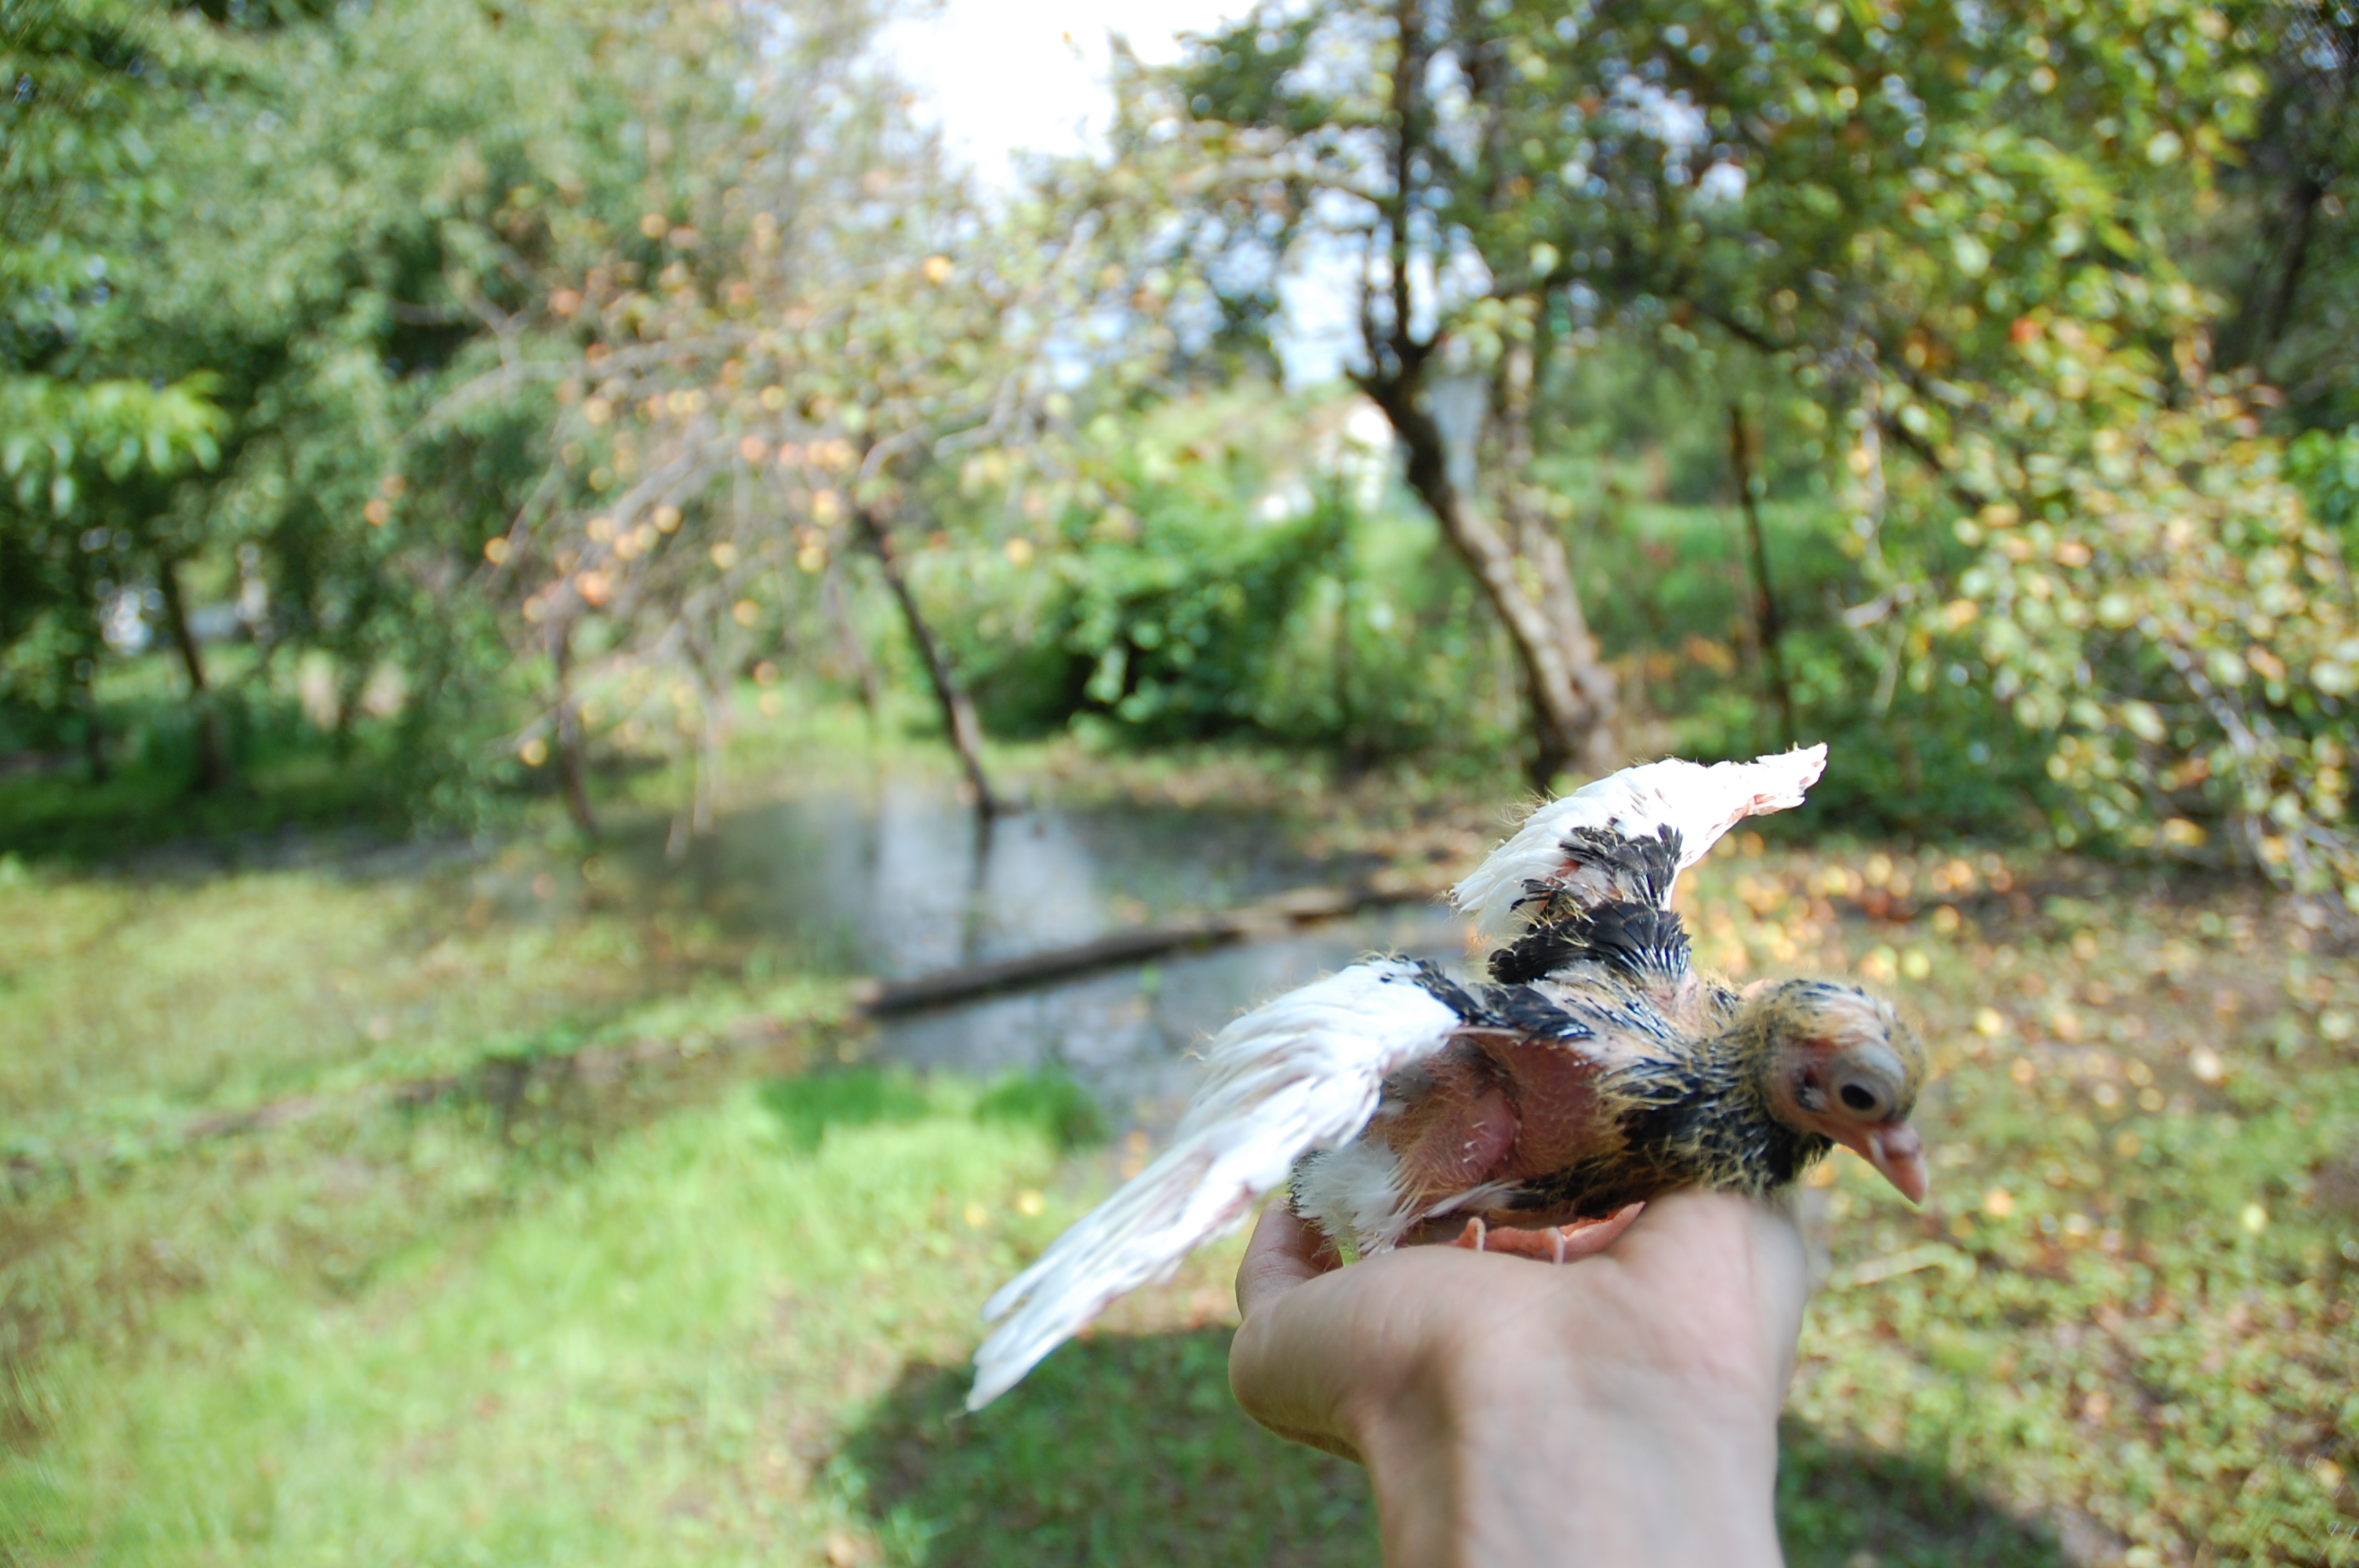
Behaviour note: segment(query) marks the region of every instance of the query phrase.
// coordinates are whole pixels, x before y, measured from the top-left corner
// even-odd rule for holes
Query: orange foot
[[[1644,1204],[1633,1204],[1604,1218],[1536,1229],[1489,1227],[1479,1217],[1469,1217],[1461,1234],[1448,1245],[1474,1250],[1519,1256],[1559,1264],[1594,1255],[1611,1246],[1644,1209]]]

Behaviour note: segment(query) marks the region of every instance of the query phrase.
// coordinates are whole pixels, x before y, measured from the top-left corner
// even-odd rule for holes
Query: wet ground
[[[734,930],[775,939],[838,971],[899,979],[1077,944],[1113,931],[1255,902],[1297,888],[1342,884],[1371,867],[1311,861],[1292,849],[1281,827],[1255,815],[1136,807],[1037,808],[983,828],[949,790],[932,780],[883,776],[868,784],[755,804],[728,814],[674,862],[654,832],[611,850],[612,880],[634,884],[631,893],[690,907]],[[1201,952],[885,1021],[866,1044],[870,1058],[988,1073],[1060,1064],[1093,1089],[1118,1119],[1155,1124],[1173,1115],[1195,1081],[1187,1054],[1242,1010],[1375,950],[1458,961],[1462,952],[1462,925],[1439,907],[1402,906],[1299,931],[1284,937]]]

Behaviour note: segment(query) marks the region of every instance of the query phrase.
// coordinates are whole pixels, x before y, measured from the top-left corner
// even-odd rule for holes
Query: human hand
[[[1448,1247],[1410,1247],[1342,1269],[1316,1232],[1276,1204],[1263,1215],[1238,1277],[1242,1325],[1232,1348],[1232,1386],[1243,1408],[1276,1433],[1365,1463],[1376,1490],[1388,1563],[1398,1565],[1774,1563],[1779,1561],[1772,1512],[1777,1423],[1807,1291],[1802,1245],[1789,1214],[1730,1195],[1688,1192],[1656,1200],[1627,1227],[1576,1232],[1576,1246],[1595,1254],[1561,1266]]]

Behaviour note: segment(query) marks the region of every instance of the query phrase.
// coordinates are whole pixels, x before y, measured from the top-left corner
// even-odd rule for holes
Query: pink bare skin
[[[1361,1462],[1371,1472],[1389,1568],[1496,1568],[1556,1562],[1598,1568],[1764,1568],[1782,1562],[1772,1517],[1778,1416],[1792,1368],[1806,1287],[1802,1245],[1788,1213],[1729,1195],[1682,1191],[1567,1235],[1568,1263],[1554,1267],[1549,1233],[1489,1231],[1482,1252],[1466,1244],[1408,1248],[1343,1269],[1316,1232],[1276,1204],[1264,1213],[1237,1278],[1243,1323],[1232,1347],[1232,1386],[1243,1409],[1277,1434]]]

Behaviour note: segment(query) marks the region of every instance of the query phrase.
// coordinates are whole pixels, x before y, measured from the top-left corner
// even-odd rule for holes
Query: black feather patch
[[[1589,1037],[1593,1031],[1537,989],[1522,985],[1493,985],[1481,988],[1486,1022],[1511,1029],[1535,1039],[1567,1039]]]
[[[1683,840],[1676,828],[1666,824],[1650,835],[1629,837],[1609,827],[1580,827],[1570,831],[1559,844],[1569,871],[1587,870],[1603,872],[1617,902],[1629,901],[1658,907],[1666,906],[1679,867]],[[1585,912],[1587,902],[1570,891],[1560,876],[1526,881],[1523,896],[1513,906],[1517,912],[1528,912],[1533,926],[1547,925]]]
[[[1533,878],[1523,882],[1524,894],[1510,908],[1516,912],[1536,905],[1539,906],[1535,920],[1544,920],[1548,917],[1554,901],[1563,890],[1560,883],[1550,880]]]
[[[1482,1022],[1484,1010],[1469,993],[1429,960],[1418,960],[1415,965],[1417,984],[1466,1022]]]
[[[1653,836],[1627,837],[1605,827],[1576,827],[1560,843],[1566,857],[1572,864],[1606,871],[1627,893],[1658,907],[1667,903],[1679,869],[1682,840],[1678,829],[1666,823]]]
[[[1586,939],[1603,962],[1635,975],[1644,972],[1673,977],[1685,973],[1689,964],[1690,942],[1680,916],[1669,909],[1654,904],[1624,903],[1600,905],[1586,914]]]
[[[1580,1218],[1605,1218],[1632,1202],[1645,1201],[1686,1183],[1687,1173],[1657,1164],[1646,1152],[1613,1160],[1585,1159],[1520,1184],[1504,1206],[1516,1211],[1570,1210]]]
[[[1614,903],[1598,905],[1535,928],[1493,954],[1488,966],[1494,980],[1510,984],[1527,984],[1579,961],[1595,962],[1631,978],[1658,977],[1674,979],[1688,972],[1690,944],[1678,914],[1650,903]]]
[[[1529,930],[1510,945],[1494,951],[1487,964],[1493,980],[1508,984],[1527,984],[1592,955],[1587,944],[1570,929],[1570,921]]]
[[[1589,1037],[1594,1031],[1542,993],[1525,985],[1483,985],[1470,989],[1458,984],[1428,961],[1418,962],[1417,983],[1471,1026],[1510,1030],[1534,1039],[1570,1039]]]

